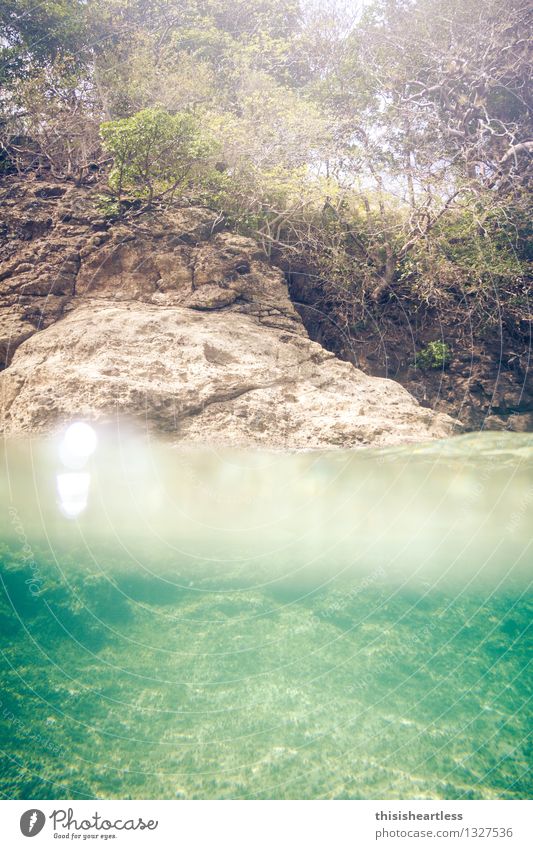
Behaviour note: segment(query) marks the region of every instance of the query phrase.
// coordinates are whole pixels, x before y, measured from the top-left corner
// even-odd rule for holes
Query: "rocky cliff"
[[[455,426],[449,417],[425,409],[396,382],[369,376],[310,340],[289,298],[283,274],[270,264],[252,240],[221,230],[216,213],[199,207],[129,217],[128,223],[110,224],[98,212],[93,189],[26,179],[11,181],[2,188],[3,214],[0,280],[1,427],[5,433],[48,431],[75,417],[99,421],[125,416],[172,437],[175,442],[303,449],[338,446],[386,445],[448,436]]]

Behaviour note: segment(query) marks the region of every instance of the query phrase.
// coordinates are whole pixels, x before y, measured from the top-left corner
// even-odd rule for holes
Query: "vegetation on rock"
[[[451,352],[449,346],[444,342],[436,340],[431,342],[422,350],[416,356],[415,365],[422,368],[443,369],[449,365],[451,357]]]
[[[296,0],[43,0],[35,14],[27,0],[8,0],[0,12],[0,54],[2,93],[0,100],[1,168],[52,174],[61,179],[103,183],[101,204],[105,214],[122,215],[146,206],[197,203],[216,209],[229,225],[257,239],[268,254],[290,272],[304,273],[315,292],[315,304],[345,337],[352,338],[354,327],[378,322],[386,335],[402,313],[413,326],[430,313],[468,337],[504,338],[502,349],[513,354],[507,365],[522,375],[526,373],[531,329],[530,283],[531,225],[528,217],[533,139],[529,88],[531,8],[527,0],[374,0],[357,11],[334,0],[321,4]]]

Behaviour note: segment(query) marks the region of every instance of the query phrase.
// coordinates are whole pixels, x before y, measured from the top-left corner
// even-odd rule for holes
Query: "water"
[[[521,798],[530,796],[529,700],[530,550],[533,509],[533,436],[513,434],[473,435],[435,444],[382,451],[296,454],[182,451],[127,433],[100,432],[97,452],[77,463],[66,457],[57,439],[6,443],[0,485],[1,634],[0,791],[7,798]]]

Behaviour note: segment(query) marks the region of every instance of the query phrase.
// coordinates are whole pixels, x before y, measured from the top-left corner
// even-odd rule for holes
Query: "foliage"
[[[445,369],[449,364],[451,360],[451,351],[449,346],[443,341],[436,340],[428,343],[426,347],[417,353],[415,362],[416,366],[425,369]]]
[[[401,303],[406,316],[423,309],[437,309],[480,328],[505,326],[524,346],[527,333],[531,231],[529,219],[532,141],[529,38],[532,11],[526,0],[373,0],[355,12],[356,4],[333,0],[321,4],[286,0],[46,0],[5,0],[0,13],[0,54],[2,93],[0,100],[1,163],[66,179],[109,181],[102,206],[111,215],[124,212],[130,200],[144,205],[188,200],[217,208],[230,225],[255,236],[266,250],[287,268],[303,268],[322,292],[324,307],[341,331],[347,331],[367,309],[377,313],[392,300]]]
[[[136,197],[145,199],[148,204],[164,197],[174,198],[176,194],[182,193],[195,177],[208,167],[209,160],[215,149],[214,143],[202,133],[199,123],[192,115],[184,113],[172,115],[161,109],[144,109],[130,117],[102,123],[100,131],[104,148],[113,158],[113,166],[109,175],[109,186],[120,207],[125,193],[129,191]]]
[[[0,137],[13,165],[20,171],[33,170],[45,170],[60,178],[68,177],[80,181],[87,176],[90,163],[98,163],[100,156],[99,123],[100,117],[93,87],[85,78],[58,59],[28,76],[17,79],[11,87],[10,109],[5,112],[3,127],[0,123]]]
[[[528,167],[531,118],[528,84],[531,73],[531,59],[527,36],[531,23],[531,7],[523,0],[440,0],[400,0],[393,2],[378,0],[368,11],[364,23],[356,35],[358,47],[355,61],[365,85],[384,102],[384,121],[395,126],[390,147],[400,167],[426,173],[426,178],[445,167],[473,183],[509,192],[531,172]]]
[[[74,67],[79,65],[88,51],[88,35],[86,11],[86,4],[81,0],[46,0],[36,3],[31,0],[4,0],[0,6],[0,85],[8,83],[13,79],[32,75],[35,69],[46,67],[49,63],[60,59]]]

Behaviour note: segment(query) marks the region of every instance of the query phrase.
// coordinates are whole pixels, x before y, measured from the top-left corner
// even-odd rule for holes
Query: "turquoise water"
[[[81,470],[66,467],[56,440],[12,442],[5,445],[0,492],[1,625],[0,790],[6,798],[519,798],[531,795],[529,730],[531,726],[528,629],[531,622],[531,535],[533,512],[533,437],[519,434],[475,435],[430,445],[383,451],[296,454],[182,451],[125,433],[100,433],[97,451]]]

